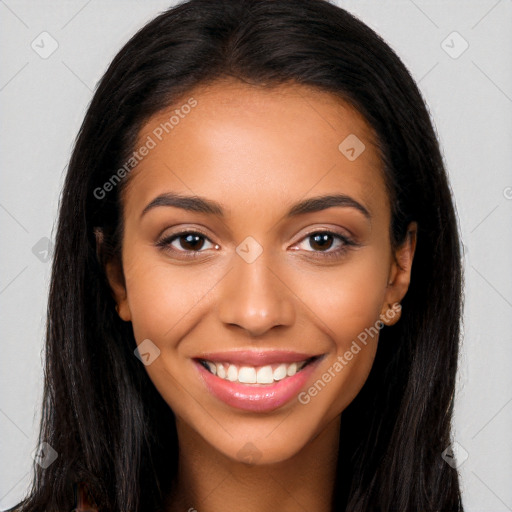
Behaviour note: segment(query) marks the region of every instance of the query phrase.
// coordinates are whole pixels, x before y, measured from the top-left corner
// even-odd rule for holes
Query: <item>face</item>
[[[123,198],[122,269],[110,263],[106,269],[123,320],[130,321],[152,382],[176,415],[179,433],[190,429],[210,447],[232,459],[245,459],[247,449],[256,451],[258,464],[283,461],[297,454],[337,418],[358,393],[370,372],[378,343],[379,318],[392,325],[400,316],[392,307],[407,291],[414,248],[414,240],[393,252],[390,242],[390,208],[381,165],[371,130],[358,112],[329,94],[294,84],[266,90],[234,82],[221,82],[192,91],[183,102],[154,117],[140,130],[138,147],[149,142],[150,149],[131,173]],[[175,109],[179,112],[171,127],[167,124]]]

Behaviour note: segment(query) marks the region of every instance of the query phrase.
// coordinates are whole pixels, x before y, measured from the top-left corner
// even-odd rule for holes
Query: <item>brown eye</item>
[[[204,235],[201,233],[188,231],[178,233],[165,237],[156,243],[157,246],[162,248],[166,251],[180,257],[192,257],[199,256],[202,252],[206,252],[207,249],[219,249],[219,246],[214,244]]]
[[[309,236],[310,240],[310,245],[314,250],[321,251],[328,250],[333,244],[333,240],[334,236],[329,233],[318,233]]]
[[[179,240],[179,244],[181,248],[185,250],[196,251],[200,250],[203,247],[205,239],[203,236],[196,234],[191,233],[189,234],[176,237],[175,236],[175,240]]]
[[[319,258],[337,258],[342,256],[353,246],[359,245],[353,240],[342,234],[328,231],[317,231],[308,235],[297,245],[300,246],[307,242],[309,249],[305,246],[304,250],[312,256]]]

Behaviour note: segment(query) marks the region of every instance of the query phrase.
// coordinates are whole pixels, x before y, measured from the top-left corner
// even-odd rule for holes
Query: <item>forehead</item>
[[[376,206],[368,203],[387,201],[381,161],[376,146],[376,136],[358,111],[334,95],[304,85],[288,84],[269,88],[247,85],[231,79],[195,88],[173,105],[149,119],[139,133],[136,149],[150,142],[152,147],[131,172],[123,203],[140,210],[158,194],[173,191],[205,196],[225,204],[228,211],[242,204],[248,208],[257,204],[271,206],[292,203],[299,198],[333,192],[350,193],[368,204],[370,210]]]

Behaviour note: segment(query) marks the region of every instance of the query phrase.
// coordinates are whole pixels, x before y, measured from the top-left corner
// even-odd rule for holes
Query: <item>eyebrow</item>
[[[151,201],[144,209],[141,214],[141,217],[150,210],[157,207],[175,207],[190,211],[208,214],[224,218],[224,211],[220,203],[200,196],[189,196],[173,193],[166,193],[158,196]],[[285,216],[289,218],[304,214],[320,211],[333,207],[346,207],[353,208],[359,211],[369,220],[371,220],[371,215],[368,209],[359,202],[347,195],[343,194],[335,194],[314,197],[306,199],[295,204],[289,209]]]

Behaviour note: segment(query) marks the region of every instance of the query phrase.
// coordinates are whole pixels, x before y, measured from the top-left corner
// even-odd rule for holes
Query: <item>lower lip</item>
[[[247,411],[258,412],[268,412],[276,409],[289,402],[292,398],[298,394],[316,368],[321,358],[319,358],[308,365],[293,376],[284,379],[273,384],[261,385],[242,384],[238,382],[232,382],[218,377],[207,370],[201,363],[194,361],[195,364],[209,391],[216,397],[228,405],[235,408]]]

